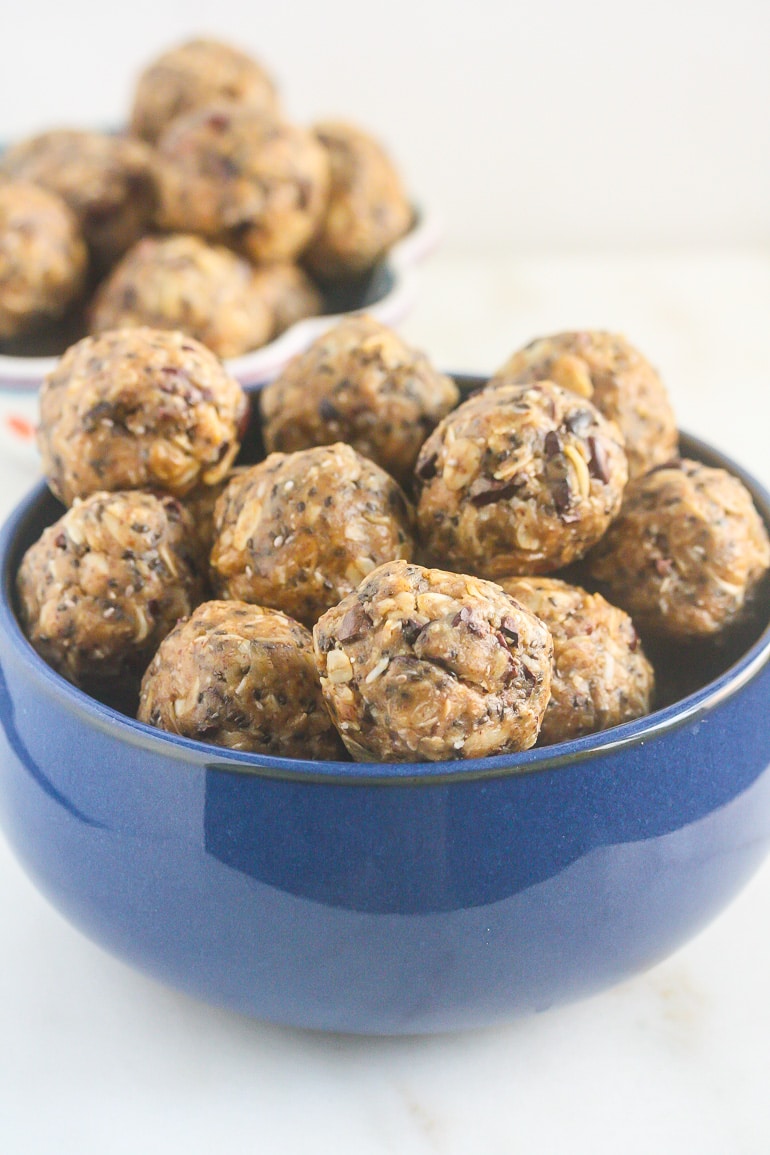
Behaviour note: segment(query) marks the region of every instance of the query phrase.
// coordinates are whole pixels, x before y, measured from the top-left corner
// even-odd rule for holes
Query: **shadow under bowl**
[[[160,980],[208,1001],[279,1023],[336,1031],[385,1034],[432,1032],[485,1025],[589,995],[657,963],[705,925],[736,893],[764,859],[770,840],[770,628],[770,596],[765,585],[750,622],[706,666],[696,650],[672,649],[661,659],[677,667],[686,696],[649,716],[591,737],[515,755],[433,764],[366,764],[300,761],[233,752],[170,735],[141,724],[70,685],[39,658],[20,631],[14,607],[14,579],[22,553],[61,509],[41,486],[16,509],[0,536],[0,819],[14,850],[36,884],[68,919],[107,950]],[[684,436],[683,452],[740,475],[770,526],[770,498],[760,485],[712,448]]]

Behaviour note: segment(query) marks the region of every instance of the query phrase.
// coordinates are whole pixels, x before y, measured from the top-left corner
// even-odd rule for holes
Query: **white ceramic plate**
[[[416,299],[415,266],[433,250],[440,239],[441,229],[437,219],[420,212],[412,230],[390,250],[386,258],[361,282],[353,287],[347,286],[338,298],[329,298],[330,312],[298,321],[272,342],[257,350],[225,362],[231,373],[249,390],[256,390],[277,375],[289,359],[306,348],[323,332],[338,322],[342,317],[365,311],[387,326],[397,326],[413,307]],[[43,379],[56,365],[57,357],[23,357],[0,355],[0,453],[33,468],[37,460],[34,435],[38,412],[37,392]]]

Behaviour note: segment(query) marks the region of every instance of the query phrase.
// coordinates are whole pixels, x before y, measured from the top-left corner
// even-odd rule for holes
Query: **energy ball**
[[[20,336],[62,316],[83,292],[87,270],[87,250],[74,215],[59,197],[33,185],[21,182],[0,183],[0,341]]]
[[[474,395],[445,418],[422,446],[415,471],[419,488],[418,521],[421,539],[434,563],[465,570],[493,579],[514,574],[549,573],[581,558],[602,535],[619,511],[628,472],[621,432],[588,401],[549,381],[531,384],[500,386]]]
[[[324,611],[354,590],[366,575],[385,561],[412,556],[412,510],[397,483],[380,468],[347,445],[339,444],[288,454],[274,453],[232,481],[215,507],[215,540],[211,556],[212,583],[220,596],[277,608],[311,626]]]
[[[328,195],[329,163],[324,149],[309,132],[243,106],[222,104],[205,106],[174,121],[159,142],[161,185],[160,226],[166,230],[199,233],[230,245],[257,262],[291,261],[308,244],[321,219]]]
[[[138,141],[102,133],[72,130],[51,130],[11,146],[0,159],[0,173],[36,184],[62,197],[77,218],[96,265],[102,268],[109,267],[149,229],[157,205],[157,188],[153,154],[147,146]]]
[[[163,237],[147,237],[138,242],[122,259],[98,290],[90,311],[90,332],[99,333],[107,330],[148,326],[153,328],[178,330],[196,338],[220,357],[234,357],[265,344],[274,329],[273,314],[256,280],[253,268],[247,261],[224,247],[210,245],[200,238],[188,234]]]
[[[181,496],[199,484],[213,485],[226,475],[239,449],[239,436],[247,411],[247,398],[239,383],[228,375],[219,360],[204,345],[180,333],[139,328],[110,332],[83,339],[67,351],[41,388],[38,440],[44,471],[53,492],[66,504],[97,491],[154,487]]]
[[[217,501],[232,480],[243,475],[249,467],[245,466],[233,466],[225,476],[213,485],[199,485],[179,499],[189,515],[194,528],[194,534],[198,547],[198,554],[205,570],[208,570],[209,560],[215,537],[215,510]]]
[[[359,128],[346,123],[326,122],[315,126],[315,135],[328,153],[331,167],[331,187],[328,207],[320,228],[304,256],[305,264],[322,279],[350,278],[371,268],[394,242],[408,231],[413,221],[413,212],[397,170],[379,142]]]
[[[205,105],[222,100],[242,104],[261,111],[276,112],[277,98],[273,82],[261,65],[244,53],[229,45],[207,39],[194,39],[164,53],[147,67],[138,78],[131,117],[131,132],[151,143],[156,142],[170,122],[179,116]]]
[[[323,297],[318,289],[304,271],[298,265],[282,262],[259,267],[253,272],[256,289],[272,316],[272,336],[277,336],[295,323],[307,317],[318,315],[323,311]]]
[[[457,402],[460,393],[451,379],[434,369],[425,355],[407,346],[398,335],[368,316],[348,318],[316,340],[306,351],[293,358],[274,381],[263,388],[260,397],[265,445],[270,450],[287,452],[343,440],[380,465],[404,484],[410,479],[419,450],[426,436]]]
[[[494,583],[398,561],[378,567],[355,591],[321,617],[314,630],[315,653],[326,703],[347,748],[356,760],[409,761],[469,758],[527,749],[535,743],[549,697],[553,648],[549,630],[538,618]]]
[[[615,422],[624,436],[630,477],[637,476],[675,456],[678,448],[678,435],[675,418],[665,387],[657,373],[646,359],[620,335],[603,332],[582,331],[561,333],[534,341],[512,356],[490,382],[529,382],[548,378],[584,398],[589,398],[604,416]]]
[[[654,690],[654,672],[642,649],[637,633],[629,616],[603,598],[560,580],[544,577],[501,578],[501,587],[548,626],[554,643],[551,695],[540,731],[539,744],[546,745],[568,740],[612,727],[649,713]]]
[[[770,545],[767,532],[747,490],[738,479],[722,469],[708,467],[694,460],[680,459],[656,468],[628,484],[619,518],[587,559],[591,576],[607,586],[611,599],[631,614],[639,628],[654,634],[683,639],[711,636],[728,627],[741,616],[753,590],[770,565]]]
[[[313,655],[312,636],[306,628],[280,612],[236,601],[209,601],[199,606],[188,620],[181,622],[165,637],[142,680],[138,720],[189,738],[234,749],[292,758],[335,759],[343,750],[325,706]]]
[[[194,567],[194,555],[190,546],[191,526],[178,500],[131,491],[112,493],[96,493],[71,508],[26,552],[18,572],[17,585],[23,627],[32,645],[47,662],[75,684],[124,672],[145,664],[165,634],[201,600],[202,588]]]

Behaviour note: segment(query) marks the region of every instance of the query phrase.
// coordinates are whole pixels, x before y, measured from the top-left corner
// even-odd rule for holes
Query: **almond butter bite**
[[[0,158],[0,174],[35,184],[61,197],[77,219],[90,251],[93,265],[103,273],[151,227],[158,202],[158,190],[153,152],[142,142],[113,134],[69,129],[55,129],[25,139],[11,146]]]
[[[326,709],[313,656],[311,633],[297,622],[277,611],[235,601],[210,601],[199,606],[189,618],[179,623],[164,639],[143,678],[138,715],[139,720],[183,736],[232,749],[297,758],[332,759],[344,752]]]
[[[41,388],[38,444],[50,489],[66,504],[96,491],[135,488],[154,488],[180,496],[200,485],[215,485],[226,476],[239,450],[241,431],[249,408],[246,393],[212,352],[194,339],[178,332],[133,327],[86,338],[69,348]]]
[[[321,224],[303,258],[308,267],[321,279],[333,280],[360,275],[381,259],[392,244],[408,231],[413,219],[413,212],[397,169],[380,142],[360,127],[346,122],[328,121],[315,125],[314,134],[329,155],[331,178],[329,202]]]
[[[654,469],[629,483],[618,519],[588,558],[589,573],[604,586],[610,598],[630,613],[640,628],[650,633],[684,640],[715,635],[740,620],[750,605],[755,589],[770,566],[770,542],[763,522],[743,482],[726,471],[684,458]]]
[[[650,712],[654,689],[654,673],[631,619],[625,612],[609,603],[603,596],[554,578],[530,576],[504,579],[500,583],[505,591],[532,611],[548,626],[555,643],[550,697],[539,739],[541,745],[564,741],[615,726]]]
[[[9,340],[32,332],[61,317],[81,297],[85,286],[88,262],[87,250],[75,216],[60,197],[34,185],[17,180],[0,184],[0,340]]]
[[[413,511],[397,483],[379,467],[347,445],[340,443],[287,454],[275,453],[231,480],[215,507],[215,536],[211,556],[211,580],[218,595],[281,609],[311,627],[321,614],[357,587],[362,578],[385,561],[413,556]]]
[[[676,456],[678,443],[676,420],[666,388],[659,375],[646,358],[621,335],[600,331],[573,331],[536,339],[512,355],[490,381],[490,388],[500,384],[530,382],[549,379],[591,401],[605,417],[615,422],[623,434],[631,477],[641,475],[652,467]]]
[[[424,443],[414,472],[419,493],[418,521],[422,544],[433,563],[495,579],[516,574],[552,572],[581,558],[600,539],[619,510],[627,477],[627,464],[621,432],[589,402],[551,382],[538,382],[528,385],[507,385],[475,394],[445,418]]]
[[[380,566],[338,605],[322,616],[314,630],[315,653],[326,703],[349,753],[358,761],[427,761],[479,757],[526,749],[535,744],[549,697],[553,646],[548,628],[532,613],[491,582],[399,561]]]
[[[231,45],[207,38],[196,38],[166,50],[143,70],[137,80],[131,117],[131,130],[136,135],[154,144],[173,120],[213,101],[222,100],[244,105],[271,114],[277,111],[278,98],[273,81],[261,64],[247,54]]]
[[[89,329],[92,334],[119,329],[143,327],[180,331],[198,340],[219,357],[232,358],[263,345],[274,332],[274,313],[256,279],[255,271],[247,261],[223,246],[211,245],[193,235],[178,234],[165,237],[146,237],[133,246],[101,284],[91,304]]]
[[[50,665],[76,684],[143,669],[156,647],[181,616],[187,616],[202,598],[202,583],[198,575],[191,523],[177,499],[140,492],[97,493],[75,504],[28,549],[19,568],[17,583],[22,624],[32,645]]]
[[[460,394],[453,380],[434,368],[425,354],[407,345],[396,333],[369,316],[355,316],[344,320],[315,340],[307,350],[294,357],[260,395],[264,437],[268,450],[290,451],[344,440],[390,473],[403,485],[409,482],[422,442],[457,402]]]
[[[158,142],[158,170],[160,174],[160,205],[157,224],[165,230],[197,233],[233,247],[258,264],[293,260],[307,246],[319,224],[328,199],[329,163],[325,150],[309,131],[243,105],[220,102],[199,108],[173,121]]]

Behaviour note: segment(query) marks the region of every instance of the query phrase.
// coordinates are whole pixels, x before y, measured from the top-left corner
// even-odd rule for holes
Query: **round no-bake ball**
[[[387,473],[346,444],[336,444],[286,455],[276,453],[231,481],[215,509],[215,539],[211,556],[212,582],[220,595],[280,609],[310,626],[322,613],[356,588],[363,577],[385,561],[412,556],[412,510],[398,485]]]
[[[647,714],[650,710],[654,687],[654,671],[645,655],[630,617],[598,594],[592,594],[558,579],[532,576],[501,579],[502,588],[549,626],[554,645],[551,695],[541,728],[539,742],[544,745],[565,741],[608,728]]]
[[[652,633],[682,639],[708,636],[719,632],[740,617],[753,590],[770,565],[770,542],[764,525],[745,486],[738,479],[722,469],[708,467],[694,460],[680,459],[654,469],[628,484],[619,518],[587,559],[592,576],[607,586],[611,599],[630,613],[638,626]]]
[[[31,184],[20,182],[0,183],[0,341],[15,338],[63,315],[83,291],[87,269],[87,251],[75,217],[61,198]]]
[[[423,445],[415,470],[420,492],[417,516],[422,542],[435,564],[477,573],[492,579],[507,575],[550,572],[581,558],[602,535],[619,511],[628,472],[620,431],[589,402],[549,381],[530,384],[501,386],[474,395],[444,419]]]
[[[73,130],[51,130],[13,145],[0,158],[0,172],[15,178],[37,184],[62,197],[78,219],[84,236],[97,266],[108,267],[148,230],[157,206],[157,185],[152,151],[141,142],[103,133]]]
[[[290,261],[306,246],[321,220],[328,194],[329,163],[324,149],[309,132],[243,106],[222,104],[203,107],[174,121],[159,142],[161,185],[160,226],[173,231],[200,233],[230,245],[257,262]]]
[[[330,759],[340,756],[341,745],[324,703],[313,655],[311,632],[280,612],[236,601],[209,601],[199,606],[188,620],[179,623],[163,640],[142,681],[138,720],[186,737],[234,749],[295,758]]]
[[[271,335],[274,323],[272,311],[256,281],[252,265],[228,249],[208,244],[200,238],[185,234],[163,237],[147,237],[138,242],[122,259],[98,290],[90,311],[90,331],[97,334],[106,330],[147,326],[158,329],[174,329],[195,337],[220,357],[234,357],[264,344]]]
[[[620,335],[604,332],[581,331],[561,333],[535,340],[512,356],[490,382],[491,387],[498,382],[526,382],[549,379],[592,401],[602,414],[616,423],[624,437],[630,477],[637,476],[676,455],[678,443],[676,421],[666,389],[657,372],[643,356]]]
[[[190,523],[178,500],[131,491],[95,494],[73,506],[26,552],[18,572],[17,585],[23,627],[33,646],[49,664],[75,684],[143,666],[166,633],[200,601],[203,588],[195,570]]]
[[[231,480],[244,474],[249,467],[244,465],[232,467],[225,476],[212,485],[198,485],[180,499],[191,519],[194,527],[194,534],[198,547],[198,553],[205,571],[208,571],[209,560],[215,537],[215,511],[217,502]]]
[[[272,336],[277,336],[296,322],[322,312],[324,303],[322,294],[305,272],[297,265],[285,262],[279,262],[257,267],[254,271],[254,281],[256,289],[272,316]]]
[[[247,412],[247,399],[240,385],[227,374],[218,358],[200,343],[180,333],[137,328],[88,337],[71,347],[42,385],[38,442],[49,487],[66,504],[96,491],[148,487],[181,495],[199,484],[214,484],[226,475],[238,451],[240,431]]]
[[[420,448],[426,436],[457,402],[459,391],[451,379],[434,369],[425,355],[407,346],[394,332],[368,316],[347,318],[313,343],[308,350],[293,358],[274,381],[263,388],[260,399],[266,448],[285,452],[344,440],[403,482],[409,481]]]
[[[356,760],[410,761],[470,758],[526,749],[535,743],[549,697],[553,648],[548,628],[533,614],[492,583],[459,574],[429,569],[401,561],[380,566],[350,595],[324,615],[314,629],[315,652],[326,702],[347,747]]]
[[[304,257],[306,264],[318,276],[325,279],[337,279],[355,276],[372,267],[393,243],[409,230],[413,217],[413,212],[397,170],[379,142],[358,127],[342,122],[325,122],[314,127],[316,136],[328,153],[331,167],[331,186],[328,206],[321,225]]]
[[[242,104],[261,111],[275,112],[277,107],[276,91],[272,80],[261,65],[241,51],[229,45],[209,39],[194,39],[167,51],[145,68],[138,78],[131,117],[131,131],[154,144],[172,120],[199,107],[221,100]]]

